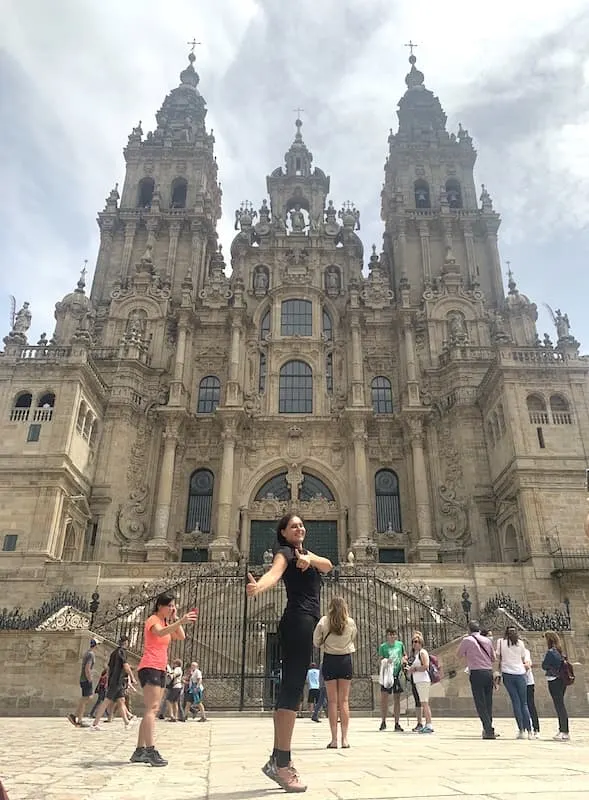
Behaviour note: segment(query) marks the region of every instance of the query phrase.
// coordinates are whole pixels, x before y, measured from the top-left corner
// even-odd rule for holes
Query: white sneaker
[[[104,730],[100,724],[97,725],[93,725],[89,726],[89,731],[92,732],[99,732]]]
[[[554,742],[555,741],[568,741],[571,739],[570,738],[569,734],[565,734],[561,732],[560,732],[553,737]]]
[[[519,731],[515,738],[518,740],[523,740],[525,737],[525,735],[523,731]]]
[[[534,739],[539,740],[541,738],[539,732],[534,732],[533,737]]]
[[[528,740],[533,740],[535,737],[533,733],[532,732],[528,732],[528,737],[527,735]]]

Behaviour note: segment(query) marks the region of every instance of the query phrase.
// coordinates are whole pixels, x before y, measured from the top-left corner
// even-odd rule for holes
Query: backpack
[[[429,666],[428,671],[430,678],[431,683],[435,684],[440,682],[442,677],[442,673],[440,665],[438,660],[435,655],[429,654]]]
[[[566,655],[563,655],[561,664],[558,672],[558,676],[562,681],[565,687],[571,686],[575,680],[575,676],[574,671],[572,666],[568,660]]]

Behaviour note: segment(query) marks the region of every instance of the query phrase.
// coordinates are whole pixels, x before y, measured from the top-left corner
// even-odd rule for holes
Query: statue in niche
[[[554,316],[554,322],[556,327],[558,339],[566,338],[570,336],[570,324],[569,319],[567,314],[562,314],[560,309],[556,309]]]
[[[254,291],[256,295],[266,295],[268,288],[268,276],[266,270],[262,268],[258,268],[254,274],[254,281],[253,285]]]
[[[30,328],[32,317],[29,307],[29,302],[24,302],[22,307],[16,314],[14,318],[13,329],[13,333],[25,334],[28,329]]]
[[[325,277],[326,290],[329,296],[338,295],[340,288],[340,280],[339,271],[336,269],[330,269],[325,272]]]
[[[306,225],[304,214],[302,213],[301,206],[298,202],[290,212],[290,220],[293,233],[297,233],[304,232]]]
[[[332,200],[329,200],[327,209],[325,211],[325,219],[327,223],[337,224],[337,213]]]
[[[466,344],[468,337],[465,322],[463,316],[458,312],[454,312],[448,317],[450,340],[452,344]]]
[[[129,313],[127,324],[127,333],[133,336],[141,338],[145,332],[146,326],[146,321],[147,313],[142,309],[134,309]]]

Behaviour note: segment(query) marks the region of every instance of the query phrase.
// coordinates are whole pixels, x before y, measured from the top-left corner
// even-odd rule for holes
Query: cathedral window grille
[[[281,316],[281,336],[288,336],[299,335],[302,336],[312,336],[312,302],[307,300],[297,299],[282,301]]]
[[[294,360],[288,362],[281,367],[279,378],[279,413],[292,413],[311,414],[313,410],[313,379],[311,367],[303,361]]]
[[[18,535],[14,534],[6,534],[4,537],[2,550],[5,552],[13,552],[16,550],[16,546],[18,538]]]
[[[415,182],[414,187],[415,205],[417,209],[431,209],[430,192],[428,183],[425,180],[421,179],[416,181]]]
[[[287,472],[281,472],[270,479],[257,491],[254,501],[259,502],[269,497],[277,499],[280,501],[286,501],[290,500],[290,488],[287,482]]]
[[[399,484],[398,478],[395,472],[387,469],[377,471],[375,478],[376,512],[376,522],[377,532],[382,533],[391,530],[397,532],[402,532]]]
[[[40,422],[51,421],[55,404],[55,394],[52,392],[47,392],[39,397],[34,415],[34,422]]]
[[[155,182],[153,178],[149,177],[145,177],[138,183],[138,193],[137,208],[150,208],[155,188]]]
[[[30,409],[32,405],[33,398],[31,393],[27,391],[18,393],[14,400],[10,415],[10,421],[16,422],[21,421],[27,421],[29,417]]]
[[[393,413],[393,407],[391,383],[389,379],[383,376],[377,376],[372,381],[371,387],[372,397],[372,406],[375,414],[389,414]]]
[[[260,326],[260,336],[261,340],[265,340],[270,333],[271,317],[269,309],[262,318]]]
[[[331,318],[327,310],[323,308],[322,317],[322,327],[323,339],[326,341],[331,341],[333,337],[333,327]]]
[[[549,424],[549,416],[544,398],[538,394],[532,394],[527,397],[526,401],[530,423],[536,425],[545,425]]]
[[[572,424],[572,417],[568,401],[562,395],[552,395],[550,398],[550,407],[553,425],[568,425]]]
[[[40,436],[42,425],[39,423],[35,423],[30,425],[29,426],[27,437],[27,442],[39,442]]]
[[[455,209],[459,209],[463,207],[462,195],[460,183],[455,179],[447,179],[445,186],[446,195],[449,207]]]
[[[333,394],[333,352],[326,353],[326,390],[328,394]]]
[[[186,532],[198,532],[209,533],[211,529],[211,523],[214,483],[214,475],[209,469],[199,469],[191,474],[189,486],[189,494],[186,527]]]
[[[321,479],[307,473],[303,473],[303,479],[300,490],[298,499],[303,502],[309,502],[318,496],[330,502],[335,500],[333,493]]]
[[[186,207],[187,193],[188,184],[185,178],[177,178],[172,182],[171,191],[171,209],[178,209]]]
[[[267,359],[266,354],[262,352],[259,358],[259,393],[262,394],[264,393],[266,388],[267,366]]]
[[[214,413],[220,402],[220,380],[215,376],[206,376],[200,381],[198,398],[197,413]]]

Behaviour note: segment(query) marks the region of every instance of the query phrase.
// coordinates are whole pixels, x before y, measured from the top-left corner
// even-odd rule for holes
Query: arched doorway
[[[334,564],[339,562],[338,533],[339,508],[333,492],[327,484],[318,476],[304,470],[292,469],[289,471],[281,471],[265,481],[256,492],[250,508],[250,530],[248,559],[250,564],[264,564],[264,554],[272,550],[276,537],[276,523],[285,514],[291,511],[300,514],[304,521],[307,533],[306,544],[309,549],[331,559]]]

